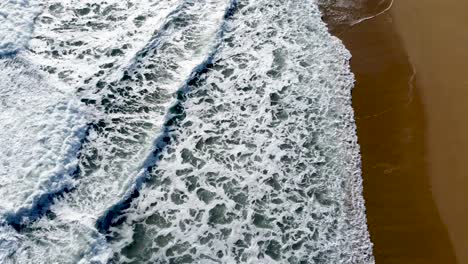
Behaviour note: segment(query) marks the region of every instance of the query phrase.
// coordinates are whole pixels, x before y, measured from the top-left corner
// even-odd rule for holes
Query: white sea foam
[[[31,207],[35,201],[41,194],[58,192],[67,186],[73,186],[71,175],[77,166],[77,154],[80,148],[81,142],[85,135],[87,118],[85,113],[77,100],[73,98],[73,94],[68,94],[58,89],[52,84],[47,82],[35,68],[18,57],[17,59],[0,61],[0,119],[0,144],[2,148],[0,155],[0,195],[3,199],[0,205],[0,215],[17,211],[26,207]]]
[[[135,56],[150,40],[164,22],[166,17],[181,4],[182,0],[143,0],[138,2],[114,0],[104,2],[71,0],[60,1],[54,0],[41,1],[42,14],[37,18],[34,37],[30,42],[30,47],[32,51],[29,55],[30,60],[36,64],[41,66],[57,79],[74,87],[83,85],[83,82],[93,78],[107,76],[108,79],[116,78],[122,73],[118,69],[127,66]]]
[[[2,160],[0,176],[2,180],[0,192],[6,199],[0,207],[1,214],[15,215],[23,209],[31,208],[31,213],[23,212],[23,217],[34,213],[34,203],[43,198],[48,200],[47,194],[52,194],[73,186],[75,182],[71,175],[77,168],[77,156],[87,129],[86,124],[96,119],[87,116],[85,106],[80,103],[80,95],[74,94],[86,78],[100,76],[103,64],[113,64],[117,66],[105,66],[108,72],[118,74],[118,67],[124,67],[149,40],[168,14],[177,6],[177,1],[148,1],[135,5],[121,1],[107,2],[102,7],[89,1],[43,1],[39,3],[27,1],[5,1],[0,4],[2,22],[0,56],[11,54],[22,49],[32,36],[31,48],[17,56],[8,57],[1,61],[1,72],[2,128],[0,141],[4,147],[1,156]],[[32,37],[33,21],[39,10],[45,11],[37,18],[36,29]],[[116,47],[125,49],[112,52]],[[90,29],[95,29],[94,34],[90,34]],[[124,16],[130,10],[130,15]]]
[[[207,73],[200,76],[184,103],[186,118],[176,134],[177,143],[169,147],[152,173],[151,178],[126,214],[127,220],[123,226],[113,229],[116,238],[114,249],[121,252],[119,262],[246,263],[374,263],[365,219],[359,163],[359,153],[351,104],[351,90],[354,81],[348,65],[350,55],[336,38],[331,37],[322,21],[317,7],[308,1],[239,1],[239,9],[227,25],[221,47],[214,59],[214,64]]]
[[[81,84],[80,63],[75,63],[72,56],[71,64],[63,67],[69,67],[71,74],[65,79],[58,75],[57,81],[73,86],[79,84],[81,101],[85,102],[97,118],[80,150],[79,173],[76,177],[76,187],[62,199],[57,200],[51,208],[52,219],[45,217],[30,225],[14,258],[22,263],[32,260],[45,263],[58,261],[74,263],[80,259],[85,262],[92,261],[96,258],[106,259],[109,255],[104,236],[96,228],[96,222],[112,205],[120,202],[134,187],[136,178],[141,176],[142,167],[146,157],[151,156],[154,141],[162,127],[168,108],[174,101],[173,95],[186,81],[195,67],[199,66],[211,52],[228,3],[227,0],[217,1],[195,1],[173,2],[174,6],[163,23],[159,22],[161,28],[147,39],[148,43],[137,52],[130,52],[132,59],[119,61],[110,71],[117,70],[120,74],[99,74],[92,76],[92,80]],[[32,43],[30,58],[47,71],[51,70],[47,63],[58,58],[48,57],[48,52],[36,52],[37,43]],[[66,56],[60,56],[61,65],[69,62]],[[130,30],[134,27],[135,19],[128,19]],[[102,66],[98,57],[92,66]],[[36,33],[40,35],[43,30],[38,24]],[[123,10],[108,13],[116,16]],[[75,31],[84,31],[83,24]],[[93,43],[108,45],[108,41]],[[51,10],[50,6],[45,6],[43,10]],[[42,54],[46,59],[37,59]],[[128,65],[122,66],[123,61],[127,61]],[[114,39],[111,43],[118,43],[118,39]],[[100,35],[100,28],[94,32]],[[63,54],[70,54],[65,48]],[[85,27],[89,32],[94,28]],[[65,253],[70,257],[64,260]],[[47,249],[47,254],[41,254]],[[100,50],[101,46],[93,49]],[[54,39],[47,41],[54,43]]]
[[[12,54],[20,50],[26,46],[34,29],[34,20],[40,11],[38,6],[34,0],[3,0],[0,4],[0,23],[1,27],[0,34],[0,56]]]
[[[0,66],[0,78],[7,81],[0,85],[0,126],[0,144],[7,149],[0,154],[0,263],[106,263],[112,258],[113,262],[200,263],[373,263],[365,220],[355,128],[350,100],[353,78],[348,66],[349,54],[338,40],[329,35],[314,1],[280,1],[178,0],[107,1],[43,0],[38,7],[44,11],[37,18],[34,33],[27,49],[14,59],[5,59]],[[67,186],[74,187],[49,201],[47,211],[21,222],[25,227],[12,225],[4,216],[23,208],[34,208],[34,197],[58,191]],[[125,219],[124,224],[100,226],[114,204]],[[117,207],[136,190],[140,193],[126,210]],[[179,126],[170,125],[171,111],[177,111],[183,123]],[[226,9],[237,1],[239,6],[232,17],[225,21]],[[163,131],[172,141],[170,146],[157,146]],[[175,96],[175,92],[184,93],[186,84],[191,92],[184,96]],[[186,111],[169,109],[175,103]],[[136,184],[144,180],[146,184],[140,189]]]

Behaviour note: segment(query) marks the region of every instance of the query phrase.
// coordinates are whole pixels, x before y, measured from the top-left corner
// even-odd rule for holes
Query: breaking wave
[[[339,41],[328,33],[317,6],[313,1],[177,0],[106,1],[42,0],[33,5],[26,1],[11,1],[0,5],[0,13],[11,27],[0,33],[17,32],[15,41],[0,35],[0,112],[0,145],[0,263],[183,263],[373,263],[372,248],[367,231],[361,181],[359,151],[350,96],[354,80],[348,65],[350,55]],[[21,5],[26,14],[20,22],[11,18]]]

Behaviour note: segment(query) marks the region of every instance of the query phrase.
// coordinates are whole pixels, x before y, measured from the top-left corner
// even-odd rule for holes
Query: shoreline
[[[433,197],[430,170],[427,158],[429,152],[426,140],[428,126],[424,98],[420,95],[425,88],[419,81],[419,68],[410,61],[408,50],[402,39],[401,29],[392,22],[395,18],[393,5],[387,12],[381,13],[383,7],[367,2],[360,8],[352,11],[351,17],[370,17],[376,14],[381,14],[350,26],[342,21],[334,20],[337,14],[344,11],[331,8],[324,10],[324,18],[334,35],[341,39],[353,56],[350,63],[356,82],[352,95],[362,159],[362,168],[368,227],[374,247],[374,255],[377,263],[406,264],[457,263],[455,255],[447,229],[439,213],[438,207]]]

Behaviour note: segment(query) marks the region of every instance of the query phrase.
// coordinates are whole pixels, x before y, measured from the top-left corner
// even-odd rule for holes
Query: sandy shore
[[[362,4],[362,8],[331,8],[325,10],[326,18],[336,35],[340,37],[353,55],[351,65],[356,77],[356,86],[353,92],[353,103],[357,117],[358,135],[362,153],[364,186],[369,227],[377,263],[413,264],[442,263],[468,263],[468,176],[468,156],[464,154],[468,147],[468,114],[468,74],[468,31],[463,27],[468,25],[468,1],[451,0],[442,2],[437,0],[417,1],[395,0],[394,5],[385,13],[350,27],[348,21],[335,18],[346,12],[352,11],[351,19],[380,13],[391,1],[383,2],[380,6],[374,1],[353,0]]]
[[[395,23],[400,33],[411,60],[417,70],[417,80],[421,88],[421,96],[426,115],[427,128],[426,132],[428,168],[435,200],[438,206],[443,221],[447,226],[459,263],[468,263],[468,92],[468,0],[425,0],[423,4],[412,1],[399,0],[395,2],[392,13],[395,18]]]

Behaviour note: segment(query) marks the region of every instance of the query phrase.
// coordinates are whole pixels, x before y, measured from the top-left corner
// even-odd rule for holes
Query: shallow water
[[[142,1],[138,5],[128,1],[102,1],[37,1],[42,11],[35,19],[29,42],[17,41],[13,54],[2,59],[0,75],[7,83],[0,85],[2,103],[1,140],[6,149],[1,156],[0,259],[7,263],[51,263],[144,263],[372,263],[373,259],[367,229],[362,196],[360,159],[350,95],[354,80],[348,65],[350,55],[338,40],[329,34],[316,4],[311,1],[236,1],[232,0],[176,1]]]

